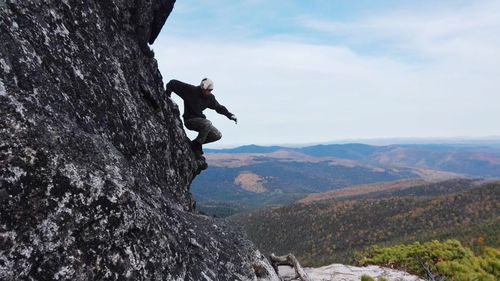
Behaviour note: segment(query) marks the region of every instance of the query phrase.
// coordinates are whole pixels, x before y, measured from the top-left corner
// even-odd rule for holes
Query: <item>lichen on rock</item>
[[[195,203],[188,189],[192,180],[201,170],[189,147],[188,139],[183,129],[177,106],[163,94],[163,81],[148,45],[154,41],[174,5],[175,0],[111,0],[107,1],[85,0],[0,0],[0,280],[252,280],[277,278],[273,273],[256,275],[253,264],[267,262],[241,234],[226,223],[194,213]]]

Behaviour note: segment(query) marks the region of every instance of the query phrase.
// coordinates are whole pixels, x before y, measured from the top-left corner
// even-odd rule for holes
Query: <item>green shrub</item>
[[[448,240],[444,242],[433,241],[422,244],[418,242],[406,245],[398,245],[385,248],[374,246],[363,252],[358,255],[358,262],[362,265],[372,264],[401,269],[425,278],[435,278],[441,276],[451,281],[456,281],[481,280],[488,281],[500,280],[500,250],[488,247],[484,247],[481,256],[476,256],[470,249],[463,247],[459,241],[453,240]]]
[[[373,278],[367,275],[362,275],[361,277],[361,281],[375,281]]]

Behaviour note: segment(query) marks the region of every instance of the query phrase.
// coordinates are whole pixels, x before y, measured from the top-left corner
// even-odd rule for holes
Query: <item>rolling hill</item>
[[[497,143],[471,144],[402,144],[379,146],[352,143],[354,144],[338,144],[318,145],[303,147],[258,146],[254,145],[243,146],[231,149],[222,149],[218,150],[208,149],[206,153],[216,154],[267,153],[271,153],[284,150],[303,154],[315,157],[334,157],[339,159],[352,160],[362,163],[368,163],[374,165],[388,165],[406,167],[424,168],[461,174],[465,176],[474,177],[500,178],[500,147]]]
[[[375,165],[330,157],[316,157],[296,152],[280,150],[272,153],[208,154],[207,158],[210,168],[198,177],[193,183],[191,189],[197,201],[197,209],[205,213],[218,216],[226,216],[238,212],[270,205],[291,203],[313,193],[335,190],[355,185],[377,183],[402,180],[427,180],[446,179],[458,176],[451,173],[447,173],[425,169],[407,168],[388,165]]]
[[[363,144],[339,144],[317,145],[301,147],[265,146],[250,145],[227,149],[206,149],[206,155],[210,168],[194,182],[191,189],[198,203],[197,209],[207,214],[222,217],[270,205],[287,204],[305,197],[312,193],[318,193],[340,189],[356,185],[390,182],[413,181],[435,182],[460,177],[500,179],[500,145],[495,142],[477,142],[468,144],[451,143],[447,144],[402,144],[378,146]]]
[[[500,182],[486,183],[479,185],[477,181],[465,180],[453,180],[439,183],[427,184],[404,185],[400,188],[389,187],[382,191],[362,192],[357,191],[348,196],[340,196],[307,201],[282,207],[261,209],[251,213],[232,216],[230,220],[240,225],[247,233],[249,237],[263,252],[281,254],[292,252],[306,265],[318,266],[336,262],[348,263],[352,261],[355,251],[374,244],[382,244],[389,245],[397,243],[412,242],[416,240],[425,241],[432,239],[445,239],[452,238],[461,240],[465,245],[471,245],[478,239],[485,239],[486,243],[496,247],[500,246]]]

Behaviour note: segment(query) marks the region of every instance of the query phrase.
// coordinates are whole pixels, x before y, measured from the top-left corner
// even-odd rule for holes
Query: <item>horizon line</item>
[[[245,146],[259,146],[268,147],[273,146],[292,147],[302,147],[318,145],[343,144],[354,144],[381,145],[412,144],[476,144],[479,142],[491,142],[500,144],[500,135],[494,135],[490,136],[474,137],[469,136],[447,137],[398,137],[376,138],[363,138],[343,139],[319,142],[295,143],[264,143],[256,144],[258,143],[235,144],[223,144],[221,145],[213,144],[206,149],[230,149]],[[475,141],[476,143],[470,143]]]

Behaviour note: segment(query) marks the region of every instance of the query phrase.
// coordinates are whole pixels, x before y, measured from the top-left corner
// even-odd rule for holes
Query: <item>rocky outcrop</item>
[[[0,280],[234,280],[277,279],[269,264],[238,232],[224,223],[194,213],[194,201],[189,191],[190,183],[201,169],[189,147],[176,105],[163,95],[163,81],[147,44],[154,41],[172,8],[175,0],[44,0],[0,0]]]
[[[405,281],[424,281],[423,279],[405,272],[387,268],[372,265],[364,267],[358,267],[339,264],[333,264],[317,268],[303,268],[312,281],[359,281],[364,276],[370,277],[374,280]],[[280,275],[284,278],[294,278],[295,273],[291,268],[283,266],[279,268]]]

